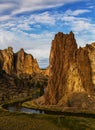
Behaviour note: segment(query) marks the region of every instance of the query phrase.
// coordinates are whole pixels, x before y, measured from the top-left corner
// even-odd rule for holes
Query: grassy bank
[[[32,99],[32,97],[30,96],[25,97],[27,98],[19,98],[15,100],[7,101],[9,102],[4,102],[4,103],[0,105],[0,109],[4,109],[4,106],[8,106],[12,104],[17,104],[15,103],[20,104],[18,103],[22,104],[22,103]]]
[[[55,106],[46,106],[42,105],[44,106],[40,106],[34,101],[36,100],[32,101],[27,101],[22,103],[22,106],[27,108],[41,110],[46,111],[44,112],[50,114],[54,115],[58,115],[71,116],[81,117],[88,118],[94,118],[95,120],[95,112],[91,110],[90,111],[86,110],[81,110],[73,111],[75,110],[71,111],[73,110],[68,110],[62,111],[62,109]]]
[[[65,113],[63,117],[63,115],[49,115],[33,114],[29,114],[14,112],[9,112],[1,108],[0,111],[0,130],[95,130],[95,113],[74,113]],[[23,103],[23,105],[29,108],[32,107],[28,105],[26,101],[32,98],[30,97],[26,97],[28,98],[16,100],[2,105],[9,105],[15,103]],[[34,101],[33,107],[31,108],[36,108],[40,109]],[[42,108],[42,109],[49,110],[49,108]],[[51,109],[52,112],[55,109]],[[57,109],[54,111],[58,111]],[[69,114],[71,115],[68,115]],[[79,115],[80,114],[82,115]]]
[[[95,130],[95,119],[91,118],[76,117],[66,116],[61,116],[45,115],[30,114],[18,113],[11,113],[6,111],[0,110],[0,130]]]
[[[71,116],[55,115],[48,115],[44,114],[46,115],[36,114],[29,114],[14,112],[13,113],[11,112],[6,111],[2,109],[0,109],[0,130],[95,130],[95,114],[91,114],[88,119],[88,117],[86,117],[86,118],[78,116],[78,117],[70,115]],[[21,103],[29,99],[29,97],[25,99],[23,99],[17,100],[13,102],[10,103],[22,102]],[[7,105],[6,103],[5,105]],[[94,115],[94,119],[93,117]]]

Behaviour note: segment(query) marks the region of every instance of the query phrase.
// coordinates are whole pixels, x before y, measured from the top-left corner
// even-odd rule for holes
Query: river
[[[95,113],[91,113],[81,112],[68,112],[64,111],[66,112],[59,111],[45,110],[32,109],[24,107],[21,105],[23,103],[12,103],[14,104],[3,105],[3,108],[11,112],[18,112],[31,114],[35,113],[36,114],[47,114],[54,115],[58,115],[62,116],[63,119],[63,116],[73,116],[82,117],[91,118],[95,118]]]
[[[11,112],[17,112],[30,113],[28,114],[34,113],[38,114],[42,114],[46,113],[42,110],[30,109],[25,107],[19,106],[8,106],[4,108],[8,110]]]
[[[3,105],[3,108],[11,112],[19,112],[31,114],[35,113],[36,114],[46,114],[57,115],[61,115],[62,114],[63,116],[63,112],[59,111],[43,110],[33,109],[24,107],[20,104],[22,103],[12,103],[14,104]]]

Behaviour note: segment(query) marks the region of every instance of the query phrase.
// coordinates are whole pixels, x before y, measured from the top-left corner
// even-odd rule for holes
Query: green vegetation
[[[11,113],[7,111],[1,110],[0,111],[0,130],[95,130],[95,119],[91,118],[75,117],[68,116],[46,115],[29,114],[19,113]]]
[[[95,114],[91,113],[93,114],[86,113],[80,113],[80,114],[84,114],[82,115],[85,117],[81,117],[81,115],[79,115],[79,113],[76,113],[77,115],[74,116],[74,113],[69,113],[70,115],[71,116],[64,114],[64,116],[62,115],[49,115],[43,114],[45,115],[37,114],[29,114],[14,112],[9,112],[6,110],[2,109],[2,107],[1,106],[0,113],[0,130],[95,130]],[[13,102],[10,103],[14,103],[18,102],[21,103],[27,100],[30,100],[27,98],[25,99],[21,99],[17,101],[17,100]],[[84,116],[86,114],[88,115],[86,116]],[[7,105],[6,103],[5,105]],[[9,103],[8,105],[10,105]]]
[[[38,74],[34,73],[31,75],[23,75],[20,77],[14,76],[10,76],[3,71],[0,70],[0,104],[5,103],[16,100],[19,100],[19,98],[27,98],[29,96],[33,96],[31,97],[36,98],[42,95],[43,95],[45,87],[47,86],[48,78],[49,77],[42,75],[44,74]]]

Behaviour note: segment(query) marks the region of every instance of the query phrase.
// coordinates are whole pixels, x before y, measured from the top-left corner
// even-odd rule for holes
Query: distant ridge
[[[16,53],[14,53],[12,47],[8,47],[8,49],[2,50],[0,50],[0,65],[2,70],[4,70],[7,74],[14,75],[18,75],[18,76],[23,74],[27,74],[38,73],[41,71],[38,64],[36,59],[33,58],[33,56],[24,52],[24,49],[22,49]]]

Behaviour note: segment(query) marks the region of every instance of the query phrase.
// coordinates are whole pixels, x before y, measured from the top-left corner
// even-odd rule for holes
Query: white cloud
[[[1,2],[0,9],[0,10],[3,14],[3,11],[11,9],[10,10],[10,14],[11,16],[26,12],[39,10],[44,9],[52,8],[54,7],[61,6],[67,3],[77,2],[79,1],[83,1],[81,0],[55,0],[57,1],[53,0],[47,0],[49,1],[41,0],[33,0],[35,1],[31,0],[13,0],[15,1],[11,0],[3,0],[3,1],[1,0],[2,4]],[[7,11],[6,12],[7,14]]]
[[[28,30],[26,31],[33,30],[35,28],[39,28],[41,27],[40,24],[46,25],[50,26],[55,25],[56,21],[56,17],[51,14],[50,13],[46,11],[46,12],[36,14],[32,14],[28,16],[25,17],[23,16],[9,20],[7,20],[11,17],[7,15],[8,16],[2,16],[1,18],[2,22],[1,20],[2,23],[0,24],[0,28],[7,29],[5,28],[9,29],[8,28],[11,30],[16,30],[14,31],[19,30]],[[2,21],[6,19],[6,20],[8,21],[4,22]],[[33,25],[34,27],[31,26]]]
[[[53,0],[47,0],[49,1],[40,0],[34,0],[36,1],[28,0],[20,0],[20,8],[16,10],[11,14],[15,15],[14,14],[24,13],[22,12],[32,11],[44,9],[55,7],[60,6],[65,4],[63,3],[67,3],[66,0],[55,0],[57,1]],[[80,1],[78,0],[70,0],[73,1]]]
[[[25,30],[29,30],[27,31],[31,30],[31,29],[27,23],[23,23],[16,26],[18,27],[15,29]]]
[[[44,32],[41,34],[29,34],[29,36],[33,39],[39,39],[46,40],[50,38],[50,39],[53,38],[54,32],[49,33],[51,32]]]
[[[92,9],[95,8],[95,6],[89,6],[88,8]]]
[[[27,35],[23,32],[19,31],[15,32],[16,31],[10,32],[11,31],[0,30],[0,48],[3,49],[8,48],[6,47],[11,46],[13,47],[15,52],[19,50],[20,48],[24,48],[26,51],[30,51],[29,50],[33,50],[33,52],[31,51],[31,54],[35,54],[34,55],[36,58],[36,56],[40,58],[42,57],[42,52],[44,57],[48,57],[49,52],[51,44],[51,39],[53,39],[54,33],[52,32],[53,33],[48,32],[44,32],[41,34],[27,34]]]
[[[2,15],[4,16],[0,16],[0,22],[6,21],[12,18],[8,15]]]
[[[12,9],[14,5],[13,3],[0,3],[0,13],[1,13],[6,10]]]
[[[0,48],[3,49],[4,49],[12,44],[13,40],[15,43],[16,39],[16,38],[13,33],[9,32],[10,31],[5,31],[0,29]]]
[[[90,10],[82,9],[78,9],[80,10],[71,11],[73,10],[68,10],[64,13],[66,14],[64,15],[75,16],[86,13],[90,12]]]
[[[94,42],[95,42],[95,37],[94,39],[95,33],[95,32],[92,32],[84,31],[80,33],[77,35],[76,33],[76,37],[78,45],[79,46],[83,46],[83,48],[86,44],[90,44]]]
[[[30,20],[34,21],[36,23],[49,24],[51,25],[55,24],[55,20],[53,16],[52,18],[52,14],[51,16],[48,12],[46,12],[39,14],[31,15]]]
[[[62,20],[68,23],[65,24],[70,25],[71,29],[75,31],[79,31],[77,32],[82,31],[88,31],[89,33],[90,29],[92,31],[95,26],[95,24],[92,24],[90,19],[88,18],[89,19],[86,18],[76,17],[76,15],[81,14],[78,12],[85,13],[86,11],[87,10],[82,10],[78,11],[80,10],[77,10],[73,11],[68,12],[70,11],[68,11],[67,10],[62,19]],[[73,13],[71,14],[75,16],[71,16],[70,17],[69,13],[71,12]],[[87,12],[90,12],[88,9]]]
[[[47,46],[45,47],[41,49],[42,48],[34,49],[27,50],[25,51],[31,54],[34,54],[32,55],[39,59],[47,58],[48,57],[49,59],[50,51],[50,46]]]
[[[77,10],[71,11],[73,10],[67,10],[64,14],[62,20],[64,21],[66,26],[70,26],[68,27],[76,34],[76,38],[79,45],[79,46],[83,46],[87,43],[91,43],[91,42],[95,41],[94,34],[95,36],[95,31],[94,27],[95,29],[95,24],[93,23],[92,22],[90,18],[80,17],[78,17],[79,14],[88,13],[91,11],[89,10]]]
[[[39,49],[34,48],[36,49],[25,50],[26,52],[32,54],[37,60],[41,68],[42,67],[43,68],[48,66],[49,59],[50,51],[50,45],[47,46],[43,48],[37,48]]]
[[[90,24],[89,22],[81,20],[77,21],[75,21],[72,26],[72,28],[73,30],[78,32],[81,31],[88,31],[89,32],[93,30],[94,27],[95,29],[95,25],[94,24]]]

